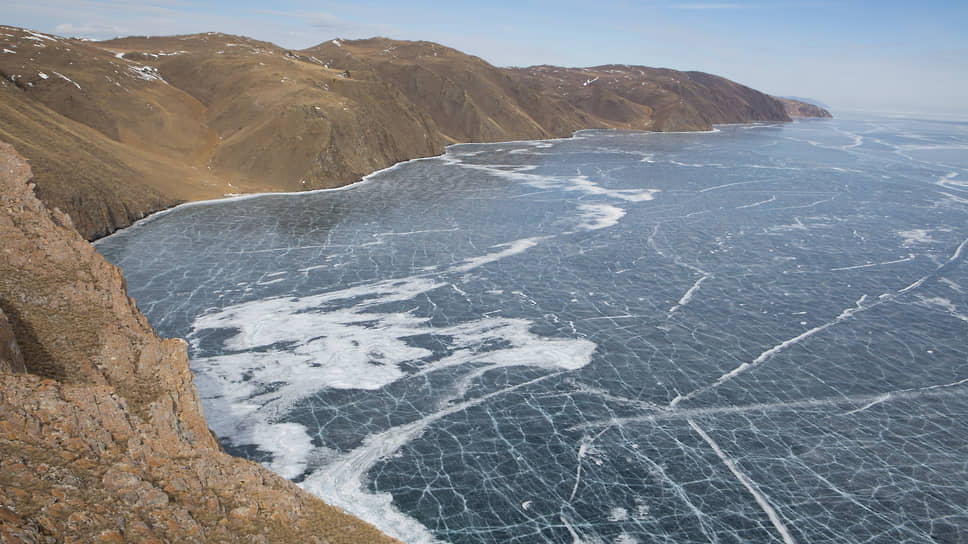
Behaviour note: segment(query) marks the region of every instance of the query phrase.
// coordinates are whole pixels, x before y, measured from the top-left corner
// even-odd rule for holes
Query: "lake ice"
[[[452,146],[442,157],[404,163],[341,191],[269,196],[181,207],[98,242],[98,250],[124,270],[132,296],[162,336],[186,336],[209,423],[231,452],[255,459],[318,495],[408,542],[497,543],[568,542],[966,542],[968,533],[968,123],[868,118],[717,127],[713,133],[662,134],[584,131],[564,140]]]

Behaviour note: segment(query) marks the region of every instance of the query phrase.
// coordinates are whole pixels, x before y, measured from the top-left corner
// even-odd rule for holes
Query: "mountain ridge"
[[[267,42],[217,32],[167,37],[127,37],[95,43],[0,25],[0,139],[14,144],[31,160],[40,199],[68,213],[83,236],[94,240],[155,211],[186,201],[215,198],[228,194],[306,190],[344,185],[400,161],[440,154],[447,144],[565,137],[586,128],[665,131],[709,130],[713,124],[791,120],[780,100],[711,74],[619,65],[584,68],[537,67],[500,69],[481,59],[436,43],[373,38],[362,40],[330,40],[303,50],[288,50]]]

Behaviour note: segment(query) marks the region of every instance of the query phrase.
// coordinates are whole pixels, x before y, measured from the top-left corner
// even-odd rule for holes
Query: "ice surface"
[[[306,488],[408,542],[512,543],[553,542],[968,542],[968,474],[963,458],[968,432],[968,192],[959,183],[968,173],[951,151],[968,145],[968,125],[877,119],[718,127],[714,134],[655,134],[585,131],[570,140],[453,145],[443,157],[400,164],[344,191],[254,197],[178,208],[99,242],[97,248],[124,269],[132,295],[162,334],[190,337],[193,367],[210,424],[231,451],[258,460]]]

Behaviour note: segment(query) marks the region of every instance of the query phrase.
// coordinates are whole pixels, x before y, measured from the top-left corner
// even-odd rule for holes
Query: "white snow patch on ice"
[[[659,189],[611,189],[603,187],[583,175],[567,176],[553,176],[529,173],[537,166],[483,165],[463,163],[458,156],[446,155],[441,158],[451,164],[458,164],[464,168],[482,171],[497,177],[525,184],[540,189],[553,189],[580,193],[591,196],[602,196],[630,202],[639,202],[653,200]]]
[[[937,242],[930,235],[930,230],[924,229],[911,229],[913,230],[899,231],[897,233],[904,241],[902,244],[903,247],[911,247],[917,244],[927,244]]]
[[[609,521],[617,522],[618,521],[625,521],[629,519],[629,514],[627,509],[620,507],[616,507],[611,509],[608,517]]]
[[[581,218],[582,222],[578,225],[581,230],[595,230],[613,226],[618,223],[620,219],[626,215],[626,210],[618,207],[606,204],[581,204],[577,207],[582,213]]]
[[[219,355],[194,359],[192,366],[213,431],[239,445],[251,444],[273,455],[267,466],[289,478],[305,473],[313,444],[304,426],[283,420],[297,402],[323,389],[378,389],[405,377],[424,375],[455,367],[471,368],[455,376],[450,399],[441,400],[441,409],[415,421],[367,437],[359,448],[345,453],[311,474],[302,485],[308,490],[337,505],[378,524],[380,528],[408,542],[434,542],[432,535],[419,522],[394,509],[390,495],[369,493],[364,482],[365,473],[381,459],[393,454],[438,419],[486,402],[495,397],[565,371],[582,368],[590,362],[597,345],[583,338],[547,338],[533,333],[531,320],[493,316],[440,327],[411,310],[387,309],[389,304],[433,297],[436,290],[453,286],[444,280],[422,275],[372,282],[316,295],[272,298],[243,303],[203,315],[195,320],[191,338],[197,347],[202,331],[228,331]],[[463,396],[473,380],[494,369],[518,366],[545,369],[548,375],[468,400]],[[481,266],[527,251],[544,238],[525,238],[494,246],[498,251],[469,259],[438,274],[465,274]],[[431,361],[422,360],[433,354],[428,349],[410,344],[413,337],[431,335],[445,342],[446,355]]]
[[[258,423],[249,428],[249,436],[252,442],[258,444],[260,448],[267,451],[272,455],[272,459],[266,465],[269,469],[286,478],[295,478],[306,470],[310,453],[314,448],[312,441],[304,426],[294,423],[278,423],[268,424]]]

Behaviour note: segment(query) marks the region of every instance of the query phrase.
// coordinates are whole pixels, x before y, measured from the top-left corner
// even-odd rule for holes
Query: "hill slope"
[[[184,201],[244,192],[304,190],[342,185],[401,160],[437,154],[449,143],[564,137],[579,129],[596,128],[672,131],[709,129],[713,123],[790,120],[780,100],[711,74],[629,66],[605,66],[583,69],[543,66],[519,69],[497,68],[476,57],[430,42],[404,42],[381,38],[353,41],[334,40],[303,51],[288,51],[270,43],[217,33],[167,37],[133,37],[101,42],[84,42],[0,25],[0,140],[14,143],[32,162],[39,198],[71,215],[77,229],[88,239],[100,237],[151,212]]]

